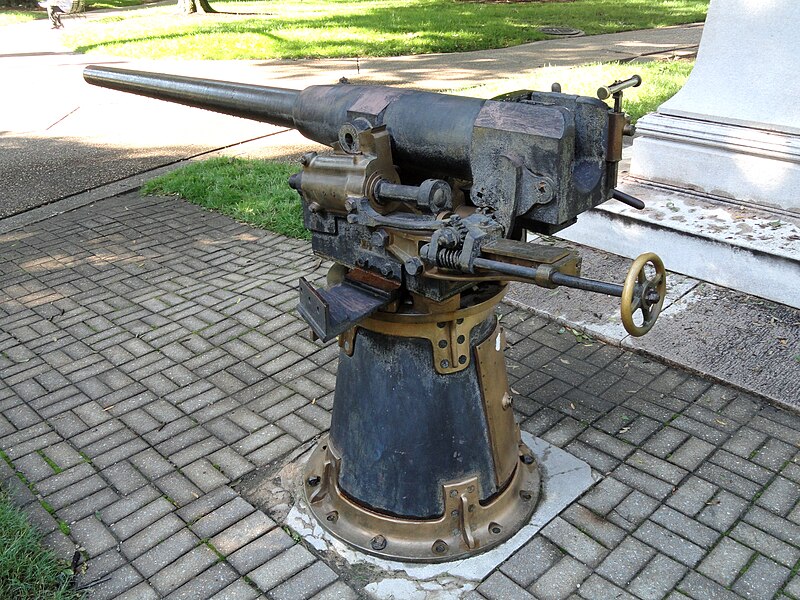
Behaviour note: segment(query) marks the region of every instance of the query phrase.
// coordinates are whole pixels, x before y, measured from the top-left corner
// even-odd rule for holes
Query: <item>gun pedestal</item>
[[[340,357],[330,435],[319,442],[305,470],[304,487],[308,504],[322,526],[337,537],[367,553],[394,560],[435,562],[453,560],[486,550],[508,539],[530,518],[539,497],[539,472],[529,449],[522,444],[512,411],[503,352],[506,339],[493,311],[505,293],[505,286],[486,284],[461,297],[460,306],[423,314],[412,307],[393,313],[377,312],[339,337]]]

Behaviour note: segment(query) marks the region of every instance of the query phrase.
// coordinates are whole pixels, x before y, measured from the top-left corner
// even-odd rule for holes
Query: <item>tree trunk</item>
[[[178,7],[179,11],[185,14],[190,14],[198,12],[203,13],[213,13],[217,12],[212,8],[207,0],[178,0]]]

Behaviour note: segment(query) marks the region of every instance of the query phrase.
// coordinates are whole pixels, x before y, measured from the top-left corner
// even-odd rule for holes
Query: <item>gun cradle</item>
[[[554,93],[522,91],[496,102],[376,86],[316,86],[298,91],[90,66],[83,75],[90,83],[294,128],[311,139],[330,145],[333,152],[303,156],[301,171],[289,180],[302,199],[305,226],[311,231],[313,252],[334,262],[326,289],[316,289],[301,278],[299,312],[323,342],[338,336],[340,355],[330,433],[320,440],[305,466],[305,502],[325,530],[364,552],[402,561],[439,562],[472,555],[504,542],[528,521],[538,502],[541,474],[515,423],[504,358],[505,338],[494,311],[511,279],[549,287],[564,285],[622,297],[623,324],[634,336],[646,333],[655,321],[667,290],[663,264],[654,254],[637,258],[623,286],[580,277],[581,257],[573,250],[521,242],[525,230],[549,234],[569,225],[582,213],[612,197],[625,197],[614,190],[625,119],[620,106],[622,89],[637,84],[633,78],[602,89],[616,99],[613,111],[597,99]]]

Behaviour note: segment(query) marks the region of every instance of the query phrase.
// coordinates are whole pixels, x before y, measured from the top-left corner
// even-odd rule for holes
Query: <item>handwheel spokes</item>
[[[666,276],[663,263],[659,257],[651,252],[640,256],[633,263],[626,278],[623,288],[621,307],[621,316],[623,324],[627,332],[637,337],[645,334],[651,329],[659,314],[666,294]],[[643,320],[640,326],[635,323],[633,317],[637,311],[641,311]],[[646,298],[652,290],[658,293],[658,301],[651,302]],[[645,269],[649,263],[656,272],[649,278]]]

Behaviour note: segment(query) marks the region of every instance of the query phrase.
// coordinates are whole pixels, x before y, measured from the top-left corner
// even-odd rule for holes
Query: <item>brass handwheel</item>
[[[621,317],[625,330],[630,334],[636,337],[644,335],[652,328],[661,310],[666,293],[666,272],[662,261],[655,253],[646,253],[638,257],[633,263],[626,277],[621,298]],[[642,314],[642,323],[638,326],[634,321],[634,314],[640,310]],[[649,278],[644,268],[649,264],[655,269],[655,273]]]

